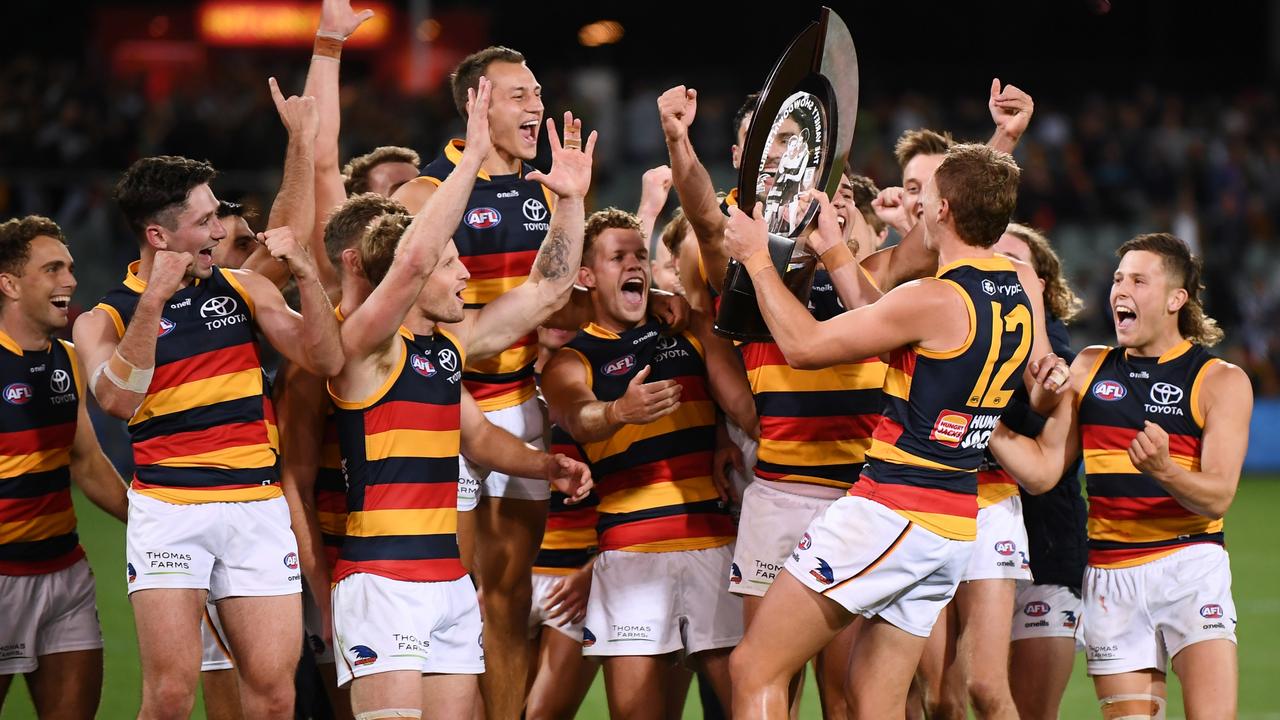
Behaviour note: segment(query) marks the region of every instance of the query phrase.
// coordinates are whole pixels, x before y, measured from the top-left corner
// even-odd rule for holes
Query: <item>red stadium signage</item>
[[[281,1],[275,2],[264,2],[260,0],[211,0],[202,4],[198,12],[197,25],[201,40],[210,46],[271,46],[278,47],[311,46],[319,21],[320,8],[318,3]],[[375,16],[363,24],[346,42],[347,47],[368,47],[382,44],[390,36],[392,19],[392,9],[383,3],[361,2],[358,9],[373,9]]]

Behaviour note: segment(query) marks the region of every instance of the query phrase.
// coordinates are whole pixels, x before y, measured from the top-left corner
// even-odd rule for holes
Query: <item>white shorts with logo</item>
[[[51,573],[22,576],[0,575],[0,676],[32,672],[38,668],[40,657],[56,653],[102,649],[103,639],[97,615],[94,578],[86,559],[82,558],[71,566]]]
[[[592,584],[583,634],[583,654],[590,656],[651,656],[680,651],[687,656],[703,651],[737,646],[743,634],[741,598],[724,591],[723,580],[732,561],[732,544],[714,548],[654,553],[644,552],[608,551],[598,554],[593,570]]]
[[[1089,675],[1109,675],[1152,668],[1165,672],[1170,659],[1188,645],[1208,640],[1225,639],[1235,643],[1236,611],[1231,592],[1231,576],[1228,553],[1220,546],[1215,544],[1198,544],[1181,549],[1170,555],[1134,567],[1110,569],[1087,567],[1083,591],[1087,621],[1084,634]]]
[[[977,535],[969,564],[961,579],[965,581],[991,579],[1032,580],[1032,575],[1029,564],[1029,544],[1023,520],[1021,497],[1016,494],[992,505],[978,509],[977,520]]]
[[[784,567],[810,589],[831,598],[851,612],[870,618],[877,615],[900,629],[917,636],[928,637],[939,614],[953,596],[968,563],[973,543],[945,538],[910,521],[884,505],[862,497],[844,496],[835,501],[805,532]]]
[[[478,487],[480,495],[487,497],[499,497],[546,502],[550,497],[550,487],[546,479],[520,478],[481,467],[462,458],[460,464],[459,498],[458,509],[462,511],[473,509],[476,504],[463,496],[471,488]],[[540,450],[545,450],[544,434],[546,421],[543,409],[535,394],[519,405],[485,413],[487,420]]]
[[[738,535],[729,577],[728,590],[739,595],[764,596],[802,535],[816,517],[822,514],[843,492],[833,489],[832,497],[816,497],[786,492],[775,487],[773,483],[758,478],[747,487],[744,494]]]
[[[301,573],[287,505],[283,497],[251,502],[219,502],[181,505],[168,503],[129,490],[129,514],[126,538],[128,593],[154,588],[207,589],[210,602],[233,596],[276,596],[301,592]]]
[[[309,587],[304,586],[303,599],[303,621],[304,635],[316,663],[321,664],[334,664],[335,660],[332,644],[324,641],[325,634],[321,612]]]
[[[366,573],[358,573],[342,579],[332,591],[335,648],[342,658],[337,664],[338,687],[344,687],[355,678],[391,671],[413,671],[425,674],[480,674],[484,672],[482,625],[474,584],[467,575],[453,581],[415,582],[394,580]]]
[[[216,606],[212,603],[207,603],[205,613],[201,623],[202,653],[201,672],[227,670],[232,669],[234,665],[224,631],[221,625]]]
[[[543,606],[546,600],[552,593],[557,583],[570,576],[566,575],[545,574],[534,572],[532,576],[532,599],[529,620],[529,631],[531,639],[540,627],[545,627],[553,629],[571,638],[576,642],[581,642],[583,638],[583,622],[560,624],[564,617],[549,618],[546,610]]]
[[[1027,581],[1018,581],[1011,640],[1015,641],[1030,639],[1064,637],[1074,638],[1077,652],[1084,649],[1083,634],[1083,600],[1068,587],[1061,585],[1037,585]]]

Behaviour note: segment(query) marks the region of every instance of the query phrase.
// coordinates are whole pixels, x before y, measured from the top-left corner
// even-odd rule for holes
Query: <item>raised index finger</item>
[[[269,77],[269,88],[275,105],[278,111],[283,113],[284,109],[285,99],[278,85],[277,80],[273,77]]]

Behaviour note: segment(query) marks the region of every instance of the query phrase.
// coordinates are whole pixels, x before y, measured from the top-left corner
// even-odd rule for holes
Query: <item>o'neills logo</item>
[[[973,418],[970,414],[947,410],[943,410],[939,414],[933,426],[930,439],[950,447],[958,447],[964,437]]]

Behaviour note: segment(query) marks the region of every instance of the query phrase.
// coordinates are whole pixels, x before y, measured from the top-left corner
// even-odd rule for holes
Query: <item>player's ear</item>
[[[341,251],[340,258],[344,271],[354,273],[357,277],[366,278],[358,252],[355,248],[348,248]]]
[[[144,229],[144,239],[146,243],[157,250],[166,250],[168,245],[168,234],[164,227],[156,223],[150,223]]]
[[[1184,288],[1178,287],[1169,294],[1167,304],[1168,312],[1172,314],[1179,312],[1181,308],[1185,305],[1189,297],[1187,292]]]
[[[736,169],[740,168],[742,149],[737,143],[731,146],[731,158],[732,166]]]
[[[588,267],[584,265],[579,267],[578,274],[578,284],[585,288],[592,289],[596,288],[596,284],[593,271]]]
[[[17,275],[9,273],[0,273],[0,293],[4,298],[14,301],[20,299],[20,293]]]

